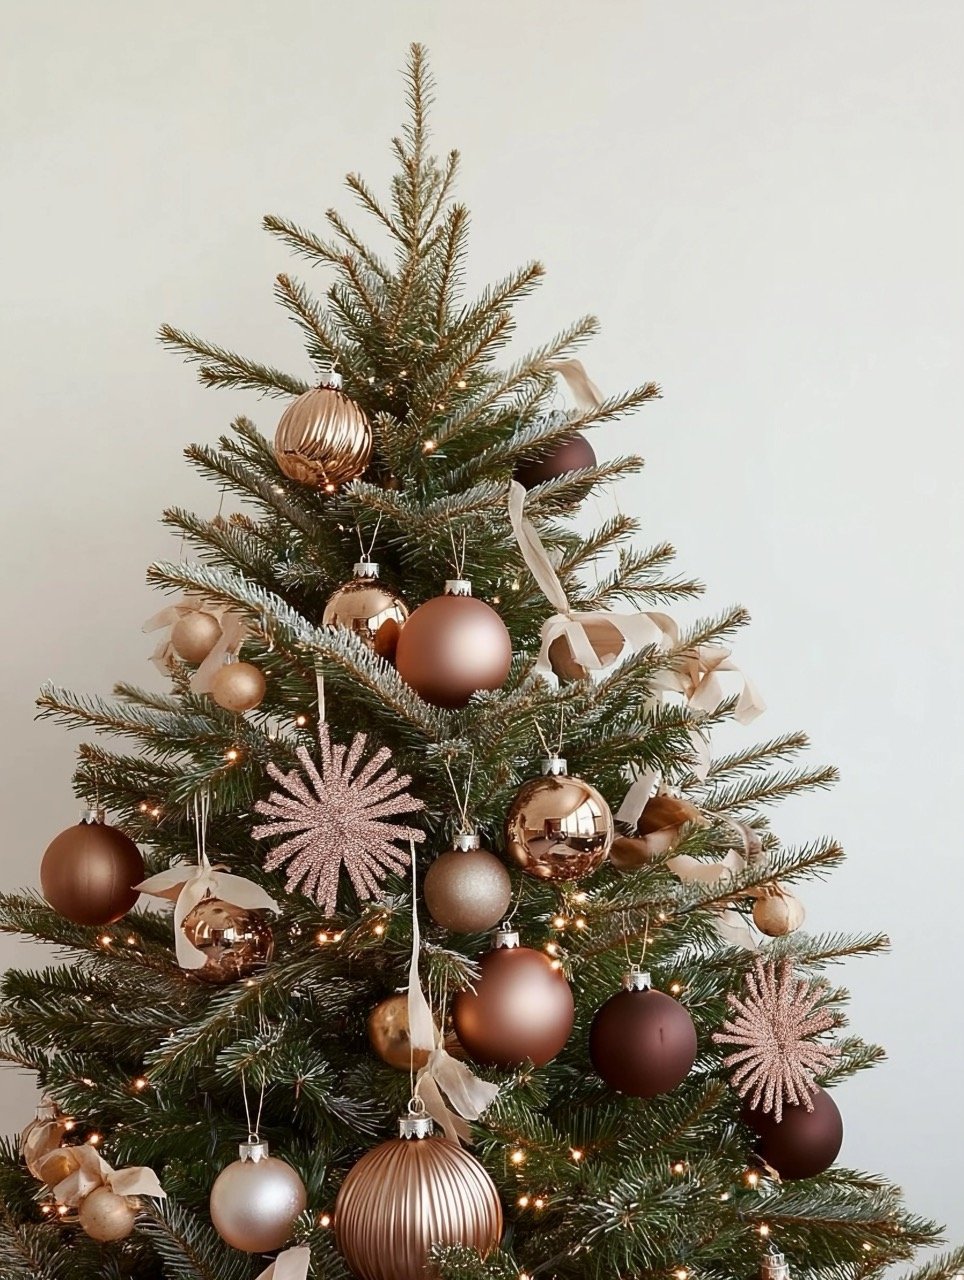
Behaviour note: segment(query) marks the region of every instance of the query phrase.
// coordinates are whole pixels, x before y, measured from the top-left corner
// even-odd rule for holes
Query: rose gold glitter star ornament
[[[408,792],[409,775],[400,775],[388,763],[392,754],[384,746],[362,765],[367,735],[357,734],[349,747],[332,743],[326,722],[319,726],[320,768],[316,766],[303,746],[296,751],[303,770],[285,773],[272,764],[267,771],[280,788],[255,807],[269,821],[253,829],[254,838],[284,838],[265,859],[265,870],[274,870],[287,863],[287,890],[311,896],[328,915],[335,911],[341,870],[343,865],[360,899],[376,897],[385,874],[404,871],[410,858],[395,842],[423,841],[424,832],[392,820],[398,815],[421,811],[425,805]]]
[[[840,1054],[838,1045],[816,1042],[811,1038],[839,1024],[837,1017],[831,1010],[816,1008],[824,995],[824,986],[795,977],[791,959],[768,963],[759,957],[745,979],[746,994],[742,998],[732,994],[727,997],[734,1014],[712,1038],[718,1043],[738,1046],[724,1061],[724,1066],[731,1068],[731,1083],[751,1109],[772,1113],[776,1123],[780,1124],[785,1103],[812,1112],[817,1091],[816,1075],[826,1070]]]

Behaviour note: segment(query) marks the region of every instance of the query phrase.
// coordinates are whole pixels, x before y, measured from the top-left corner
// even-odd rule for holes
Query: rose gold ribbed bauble
[[[519,946],[516,934],[497,934],[497,938],[516,939],[512,945],[495,947],[480,959],[480,975],[473,988],[457,992],[453,1002],[453,1023],[457,1035],[468,1056],[481,1065],[514,1068],[530,1059],[536,1066],[544,1065],[559,1053],[568,1040],[574,1022],[574,1002],[571,989],[560,969],[555,968],[545,952]]]
[[[303,484],[331,491],[361,475],[369,464],[372,448],[372,432],[367,418],[360,406],[341,391],[341,378],[337,373],[327,374],[324,384],[299,396],[288,406],[277,427],[274,445],[278,465],[287,476]]]
[[[99,1242],[108,1243],[127,1238],[133,1230],[139,1205],[135,1199],[118,1195],[105,1186],[100,1186],[91,1191],[81,1202],[79,1212],[79,1224],[89,1237]]]
[[[257,707],[263,699],[266,689],[265,677],[259,669],[250,662],[227,662],[217,671],[211,683],[210,692],[211,696],[218,705],[231,712],[242,713]]]
[[[174,625],[171,632],[171,644],[178,657],[187,662],[199,664],[206,658],[222,635],[221,625],[214,616],[201,610],[196,610],[182,616]]]
[[[538,879],[556,881],[577,880],[595,871],[605,858],[613,842],[614,822],[610,809],[601,794],[587,782],[566,772],[566,762],[559,757],[553,757],[542,765],[546,775],[523,783],[509,809],[505,825],[507,854],[529,875]]]
[[[360,561],[354,567],[355,576],[331,596],[324,610],[323,623],[349,630],[378,655],[388,661],[393,661],[401,628],[409,616],[407,606],[398,594],[379,580],[378,565],[370,561]]]
[[[48,902],[60,915],[78,925],[105,925],[118,920],[135,905],[139,894],[133,886],[145,878],[143,861],[135,843],[120,830],[103,821],[103,811],[90,810],[83,821],[59,834],[46,849],[40,871],[42,892]]]
[[[508,674],[512,655],[510,638],[504,623],[496,611],[482,601],[471,596],[469,584],[459,581],[447,584],[446,594],[430,599],[413,612],[402,628],[396,652],[396,667],[408,684],[427,702],[440,707],[455,708],[464,706],[475,691],[500,689]]]
[[[625,647],[625,638],[614,624],[604,619],[587,620],[582,626],[591,647],[604,668],[615,662]],[[548,658],[553,671],[563,683],[585,679],[591,674],[583,665],[576,661],[566,635],[560,635],[549,645]]]
[[[650,1098],[671,1091],[685,1079],[693,1065],[697,1050],[697,1034],[688,1010],[670,996],[650,988],[648,974],[627,974],[624,989],[607,1000],[596,1013],[590,1029],[589,1050],[593,1068],[612,1089],[631,1096]]]
[[[264,911],[243,908],[213,897],[206,897],[200,901],[184,919],[181,927],[188,940],[205,955],[204,968],[190,970],[190,975],[198,980],[213,984],[222,984],[239,980],[265,967],[271,960],[274,948],[273,934]]]
[[[511,879],[503,863],[494,854],[480,846],[478,836],[458,836],[455,847],[440,854],[427,870],[423,884],[423,894],[429,912],[436,923],[449,930],[460,933],[485,932],[494,928],[504,918],[512,896]]]
[[[386,1141],[364,1155],[348,1173],[337,1195],[334,1212],[334,1227],[337,1246],[358,1280],[426,1280],[428,1255],[434,1245],[463,1245],[485,1256],[500,1242],[503,1223],[502,1211],[495,1185],[479,1161],[459,1145],[439,1136],[410,1136]]]
[[[538,459],[520,463],[514,473],[514,478],[528,490],[540,484],[570,472],[595,466],[597,460],[593,449],[587,438],[578,432],[574,432],[550,447],[548,452]]]

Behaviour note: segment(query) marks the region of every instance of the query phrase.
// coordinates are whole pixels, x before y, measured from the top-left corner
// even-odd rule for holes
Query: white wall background
[[[833,829],[851,849],[847,868],[807,894],[813,926],[889,930],[894,955],[848,967],[857,1028],[890,1047],[890,1063],[839,1091],[847,1125],[845,1159],[903,1181],[914,1205],[964,1234],[959,1159],[964,1123],[958,1089],[962,1044],[959,978],[961,726],[962,385],[955,366],[963,346],[964,8],[958,0],[595,0],[490,0],[486,3],[169,0],[157,6],[105,0],[6,0],[0,90],[0,239],[5,627],[3,674],[5,887],[34,882],[45,842],[75,816],[68,782],[75,742],[31,718],[34,690],[48,676],[78,689],[107,690],[116,678],[151,678],[140,624],[155,605],[142,580],[147,561],[172,549],[154,517],[175,501],[212,511],[214,500],[179,460],[187,440],[210,440],[242,409],[270,431],[278,409],[245,396],[203,392],[152,337],[165,318],[257,356],[303,370],[296,338],[269,300],[273,276],[290,262],[258,226],[266,210],[320,223],[348,168],[382,181],[402,106],[398,69],[410,38],[428,41],[440,84],[437,142],[465,151],[461,193],[474,211],[476,281],[538,255],[551,275],[522,318],[533,341],[587,309],[599,312],[606,329],[587,357],[594,377],[609,390],[652,376],[664,383],[665,401],[601,439],[599,453],[638,446],[650,464],[619,500],[644,515],[649,536],[675,540],[684,566],[706,578],[713,607],[740,599],[755,615],[738,651],[771,703],[755,734],[806,725],[819,757],[842,765],[841,788],[785,807],[781,828],[792,839]],[[30,1104],[30,1084],[7,1072],[0,1095],[2,1128],[20,1126]],[[38,954],[4,939],[0,964],[27,963]]]

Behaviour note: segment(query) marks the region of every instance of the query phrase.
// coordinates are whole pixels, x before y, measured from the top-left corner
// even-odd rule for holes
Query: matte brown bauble
[[[625,638],[614,624],[605,619],[589,619],[583,625],[583,631],[603,668],[615,662],[625,647]],[[561,634],[549,644],[548,657],[551,668],[563,683],[590,678],[591,672],[576,660],[566,634]]]
[[[409,616],[407,606],[398,594],[378,579],[379,566],[372,561],[364,560],[355,564],[353,579],[337,590],[328,601],[323,616],[323,623],[350,631],[379,656],[393,662],[402,625]]]
[[[706,826],[708,821],[701,811],[688,800],[666,793],[659,793],[650,798],[646,804],[634,830],[615,839],[611,853],[612,863],[622,872],[649,865],[674,849],[681,839],[683,826],[687,824]]]
[[[592,873],[604,860],[613,842],[614,824],[610,809],[601,794],[584,780],[568,774],[565,760],[555,755],[543,763],[544,776],[527,781],[517,794],[508,811],[505,829],[507,854],[529,875],[540,880],[574,881]]]
[[[255,708],[260,704],[266,691],[266,681],[261,671],[251,663],[240,661],[227,663],[218,670],[212,680],[210,690],[211,697],[223,708],[231,712],[242,713]]]
[[[79,1207],[79,1224],[88,1236],[98,1242],[107,1243],[127,1238],[133,1230],[139,1205],[135,1199],[114,1194],[107,1186],[99,1186],[85,1196]]]
[[[597,1012],[591,1025],[589,1043],[590,1058],[596,1071],[610,1088],[631,1096],[649,1098],[669,1092],[684,1080],[693,1066],[697,1050],[697,1035],[689,1012],[672,997],[651,988],[648,975],[634,970],[625,977],[623,990],[606,1001]]]
[[[247,1253],[262,1253],[281,1248],[289,1241],[296,1220],[308,1205],[306,1189],[298,1172],[286,1161],[270,1155],[268,1144],[257,1140],[240,1144],[239,1159],[225,1167],[218,1176],[211,1189],[209,1207],[212,1222],[219,1235],[232,1247]]]
[[[440,854],[427,870],[423,884],[423,895],[429,912],[436,923],[453,932],[464,933],[485,932],[494,928],[504,917],[512,897],[511,879],[503,863],[491,852],[481,847],[478,835],[471,834],[458,836],[452,848]]]
[[[508,674],[512,655],[509,633],[497,612],[482,601],[471,596],[471,585],[462,579],[446,583],[446,593],[428,600],[414,611],[402,627],[396,651],[396,666],[403,678],[427,702],[440,707],[455,708],[464,706],[475,691],[500,689]]]
[[[271,960],[274,948],[273,934],[264,912],[243,908],[212,897],[201,900],[184,919],[181,927],[188,940],[205,955],[204,968],[189,970],[190,976],[207,983],[220,984],[236,981],[265,967]]]
[[[222,635],[221,625],[213,615],[200,610],[196,610],[182,616],[174,625],[171,632],[171,644],[178,657],[187,662],[199,664],[206,658]]]
[[[372,1011],[367,1021],[367,1031],[372,1048],[381,1060],[397,1070],[408,1071],[413,1068],[418,1070],[427,1064],[429,1053],[426,1049],[412,1050],[408,1014],[408,993],[397,993],[380,1002]]]
[[[801,1104],[784,1104],[781,1122],[777,1123],[772,1114],[746,1107],[741,1110],[741,1118],[758,1136],[755,1152],[785,1180],[798,1180],[815,1176],[827,1170],[837,1158],[843,1141],[843,1122],[839,1111],[829,1092],[818,1087],[812,1099],[813,1111],[809,1111]]]
[[[578,432],[574,433],[551,446],[549,452],[537,459],[519,464],[515,470],[514,477],[527,490],[545,482],[573,471],[596,466],[597,459],[593,449],[587,438]]]
[[[144,879],[144,864],[137,845],[121,831],[105,822],[103,810],[90,810],[79,824],[65,830],[52,841],[44,854],[40,871],[42,892],[49,904],[66,919],[78,925],[105,925],[118,920],[134,906],[139,895],[134,886]]]
[[[372,448],[372,431],[367,418],[360,406],[341,391],[342,378],[332,371],[325,375],[322,385],[300,395],[288,406],[277,427],[274,445],[277,464],[287,476],[301,483],[330,492],[363,474],[370,460]]]
[[[335,1243],[358,1280],[425,1280],[434,1273],[427,1263],[433,1245],[462,1245],[486,1257],[500,1242],[504,1219],[498,1194],[489,1174],[472,1154],[445,1138],[431,1136],[431,1121],[422,1116],[400,1121],[400,1137],[384,1142],[365,1154],[346,1175],[336,1198],[334,1213]]]
[[[473,988],[456,993],[453,1003],[453,1022],[457,1036],[469,1057],[481,1065],[515,1068],[529,1059],[538,1067],[553,1059],[567,1043],[574,1022],[574,999],[567,980],[544,952],[518,946],[518,933],[496,933],[497,945],[480,959],[480,975]]]

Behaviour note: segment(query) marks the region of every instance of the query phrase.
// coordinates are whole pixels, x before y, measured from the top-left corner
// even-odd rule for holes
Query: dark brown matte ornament
[[[500,689],[508,675],[512,654],[509,634],[499,614],[487,604],[471,596],[471,583],[459,578],[446,583],[445,594],[428,600],[414,611],[402,627],[396,651],[396,667],[404,679],[427,703],[446,708],[463,708],[475,691]]]
[[[649,974],[633,968],[624,978],[624,989],[607,1000],[596,1013],[590,1029],[589,1052],[595,1070],[612,1089],[634,1097],[651,1098],[671,1091],[684,1080],[693,1066],[697,1050],[697,1036],[693,1022],[687,1010],[669,995],[651,988]]]
[[[480,1065],[514,1068],[529,1060],[540,1067],[557,1055],[569,1039],[574,1019],[574,999],[567,980],[544,952],[519,946],[519,934],[503,929],[495,934],[493,948],[480,959],[480,976],[473,988],[457,992],[453,1002],[453,1022],[456,1034],[468,1056]]]
[[[755,1153],[785,1180],[797,1180],[813,1177],[827,1170],[837,1158],[843,1141],[843,1122],[838,1108],[828,1092],[819,1087],[812,1098],[813,1111],[800,1104],[784,1104],[781,1122],[777,1123],[772,1114],[744,1106],[740,1118],[758,1135]]]
[[[601,794],[584,780],[568,774],[566,761],[562,757],[553,756],[543,762],[543,776],[527,781],[516,795],[507,814],[505,831],[507,854],[529,875],[538,879],[552,881],[575,881],[589,875],[601,865],[613,843],[614,823],[610,809]]]
[[[369,422],[359,405],[343,393],[341,375],[332,370],[324,375],[321,385],[300,395],[289,405],[278,424],[274,441],[275,455],[280,469],[294,481],[330,492],[361,475],[370,461],[373,439]]]
[[[597,460],[593,449],[587,438],[578,432],[574,433],[551,446],[549,452],[539,458],[518,464],[513,476],[527,490],[573,471],[596,466]]]
[[[323,623],[350,631],[375,653],[390,662],[394,661],[398,639],[402,625],[408,617],[408,608],[399,595],[379,580],[379,565],[366,559],[355,563],[353,579],[337,590],[328,601],[323,614]]]
[[[590,619],[583,623],[583,630],[602,667],[611,666],[624,650],[626,643],[623,633],[612,623],[604,619]],[[548,659],[554,673],[565,683],[589,678],[591,673],[575,659],[567,637],[563,633],[549,644]]]
[[[481,847],[479,838],[475,833],[459,835],[454,842],[454,846],[440,854],[427,870],[423,885],[423,894],[429,912],[436,923],[451,931],[459,933],[476,933],[490,931],[504,918],[512,896],[511,879],[503,863],[491,852]]]
[[[139,895],[134,886],[144,879],[144,864],[136,844],[120,830],[106,823],[104,809],[90,809],[79,824],[65,830],[52,841],[44,855],[40,871],[42,892],[50,905],[67,920],[79,925],[105,925],[117,921],[135,905]]]
[[[205,955],[204,967],[186,971],[190,976],[209,984],[223,984],[239,980],[265,967],[271,960],[274,948],[273,934],[264,912],[240,907],[212,896],[201,900],[184,919],[181,927],[189,942]]]
[[[485,1257],[499,1244],[504,1220],[498,1194],[490,1176],[476,1158],[456,1143],[432,1134],[432,1122],[426,1115],[404,1116],[399,1125],[400,1137],[383,1142],[362,1156],[347,1174],[336,1197],[334,1213],[335,1240],[353,1275],[362,1280],[426,1280],[437,1273],[429,1264],[429,1253],[434,1245],[461,1245]]]

